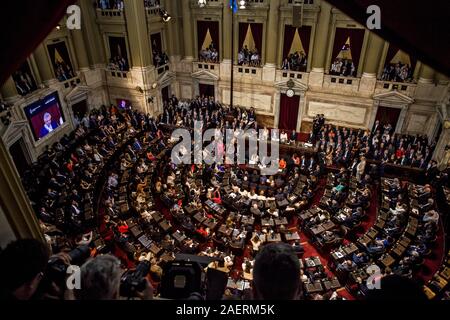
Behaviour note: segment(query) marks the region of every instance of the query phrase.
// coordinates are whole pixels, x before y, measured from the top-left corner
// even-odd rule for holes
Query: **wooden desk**
[[[199,223],[203,223],[206,219],[207,218],[203,215],[204,214],[200,212],[194,215],[194,220],[195,220]]]
[[[275,226],[274,222],[275,221],[271,218],[267,219],[262,219],[261,222],[262,227],[271,227]]]
[[[233,230],[232,229],[227,227],[227,226],[223,224],[223,226],[222,224],[218,230],[219,233],[223,235],[228,236],[228,237],[231,236]]]
[[[300,236],[299,236],[298,232],[294,232],[292,233],[285,233],[285,237],[286,241],[293,241],[300,240]]]
[[[386,254],[383,259],[382,258],[380,262],[384,265],[383,266],[387,268],[388,267],[389,267],[394,264],[396,260],[389,254]]]
[[[281,217],[283,218],[278,218],[274,219],[275,225],[278,226],[284,225],[288,225],[288,221],[286,217]]]
[[[271,235],[268,235],[266,239],[267,239],[267,242],[271,243],[276,242],[280,242],[282,241],[281,236],[279,233],[275,233]]]

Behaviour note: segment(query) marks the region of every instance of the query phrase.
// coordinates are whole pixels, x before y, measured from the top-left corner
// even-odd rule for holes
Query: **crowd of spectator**
[[[75,75],[72,69],[69,65],[65,63],[60,62],[56,64],[55,69],[56,76],[58,80],[62,82],[73,78]]]
[[[109,70],[120,71],[129,71],[129,65],[127,59],[122,56],[118,55],[114,57],[113,56],[110,60],[110,64],[109,62],[108,67]]]
[[[212,43],[208,48],[204,49],[202,49],[199,53],[199,60],[202,62],[214,63],[218,63],[219,61],[219,55],[217,50]]]
[[[261,56],[257,49],[256,48],[252,50],[248,49],[247,45],[246,45],[239,51],[238,56],[238,65],[242,65],[255,67],[259,67],[261,64]]]
[[[403,82],[408,82],[412,81],[413,77],[413,71],[410,65],[399,62],[397,63],[390,63],[386,65],[383,71],[382,78],[382,80],[388,81]]]
[[[348,59],[343,59],[337,58],[332,64],[330,70],[330,75],[343,76],[356,77],[356,66],[355,66],[353,61]]]
[[[153,60],[154,66],[158,68],[159,67],[165,65],[169,63],[169,58],[166,52],[162,52],[155,50],[153,50]]]
[[[29,73],[20,70],[16,72],[15,72],[12,77],[13,77],[16,87],[17,91],[20,95],[24,96],[28,94],[37,89],[35,84]]]
[[[124,1],[122,0],[97,0],[97,2],[98,8],[99,8],[103,10],[119,10],[123,11],[124,7]]]
[[[396,134],[392,125],[388,123],[382,125],[377,119],[372,130],[367,130],[339,127],[333,125],[315,122],[313,129],[310,135],[309,142],[314,143],[318,149],[323,160],[326,165],[344,165],[356,170],[356,161],[362,156],[369,159],[380,161],[382,170],[384,164],[389,163],[404,166],[409,166],[428,170],[437,164],[433,161],[431,161],[436,144],[436,141],[430,141],[426,135],[416,135]]]
[[[303,51],[301,52],[296,52],[291,54],[283,60],[282,66],[282,70],[288,70],[306,72],[307,64],[307,58],[304,52]]]

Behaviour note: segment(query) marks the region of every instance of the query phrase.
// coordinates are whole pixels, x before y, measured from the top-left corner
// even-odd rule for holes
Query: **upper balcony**
[[[125,23],[125,14],[124,10],[120,9],[105,9],[97,8],[96,12],[97,16],[97,19],[98,23],[103,24],[121,24]]]
[[[376,94],[389,91],[396,90],[410,97],[414,96],[417,88],[417,84],[416,83],[408,82],[398,82],[388,81],[378,80],[375,89],[375,94]]]
[[[353,93],[359,91],[360,78],[348,77],[324,74],[323,88],[328,88],[331,90],[335,90],[341,92]]]
[[[296,80],[303,83],[307,85],[308,83],[309,77],[309,73],[305,72],[296,71],[288,70],[277,70],[276,75],[276,82],[286,81],[287,80],[291,79]]]

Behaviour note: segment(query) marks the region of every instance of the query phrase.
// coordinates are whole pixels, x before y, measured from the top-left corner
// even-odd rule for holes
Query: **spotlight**
[[[198,0],[198,5],[201,9],[202,8],[206,6],[206,0]]]
[[[246,9],[246,2],[248,2],[244,0],[240,0],[239,3],[239,9]]]
[[[162,18],[164,22],[169,22],[171,19],[171,17],[167,11],[163,9],[160,9],[159,13]]]
[[[60,30],[61,28],[62,27],[58,24],[56,27],[56,30]]]

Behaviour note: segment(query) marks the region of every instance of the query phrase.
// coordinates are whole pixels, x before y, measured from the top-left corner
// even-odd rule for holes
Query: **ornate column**
[[[39,226],[37,217],[34,213],[11,158],[7,149],[0,138],[0,182],[0,206],[14,234],[18,238],[33,238],[44,241],[44,238]]]
[[[146,11],[143,1],[129,0],[124,0],[124,9],[125,13],[128,37],[130,48],[133,67],[146,67],[152,64],[152,60],[150,47],[149,34],[147,28]]]
[[[184,59],[191,61],[194,59],[193,46],[193,34],[192,19],[190,5],[190,1],[188,0],[181,0],[182,2],[183,26],[184,48]]]
[[[169,56],[179,56],[180,52],[179,43],[179,36],[177,27],[178,25],[178,16],[175,11],[176,11],[176,3],[173,3],[174,0],[166,0],[165,3],[166,10],[171,14],[172,18],[168,24],[167,26],[168,34],[168,52]]]
[[[446,119],[443,123],[443,127],[434,153],[433,159],[434,159],[438,162],[438,166],[440,170],[444,170],[448,165],[449,160],[450,162],[450,149],[446,150],[446,147],[450,147],[450,119]]]
[[[10,77],[9,77],[0,89],[1,95],[5,101],[9,104],[14,104],[14,102],[18,100],[20,97],[17,91],[14,80]]]
[[[433,83],[435,72],[432,68],[427,65],[423,63],[422,64],[422,65],[420,73],[419,83],[428,84],[429,84]]]
[[[449,77],[448,77],[443,74],[439,72],[436,72],[436,79],[437,83],[441,85],[445,85],[449,84],[450,80]]]
[[[369,36],[366,57],[364,63],[364,71],[362,75],[360,85],[360,89],[369,92],[373,92],[375,89],[377,77],[377,74],[384,46],[384,40],[374,33],[370,31]]]
[[[327,46],[328,42],[328,37],[330,29],[331,12],[332,6],[327,2],[322,0],[320,6],[320,12],[318,18],[318,22],[316,32],[315,31],[314,47],[311,59],[312,59],[312,69],[310,75],[309,81],[311,85],[316,86],[321,86],[323,81],[323,77],[325,70]]]
[[[71,30],[71,34],[73,39],[75,52],[78,64],[79,70],[81,72],[89,70],[89,61],[83,36],[82,30]]]
[[[81,9],[82,17],[82,32],[86,43],[85,47],[86,47],[90,65],[102,65],[106,64],[106,56],[104,47],[104,43],[101,36],[98,26],[96,23],[96,13],[93,4],[92,0],[79,0],[79,4]]]
[[[266,47],[266,65],[272,66],[278,63],[277,56],[277,45],[276,47],[278,32],[279,12],[280,0],[270,0],[270,6],[268,18],[267,36]]]
[[[223,38],[222,49],[222,54],[223,60],[231,61],[231,42],[232,41],[231,28],[232,19],[231,14],[231,10],[229,6],[229,0],[223,0],[224,3],[223,8],[222,31],[223,35],[222,40]]]
[[[47,84],[50,82],[54,82],[52,80],[56,81],[54,76],[53,74],[52,67],[50,63],[46,48],[44,43],[41,43],[37,48],[34,53],[34,55],[40,76],[42,81]]]

